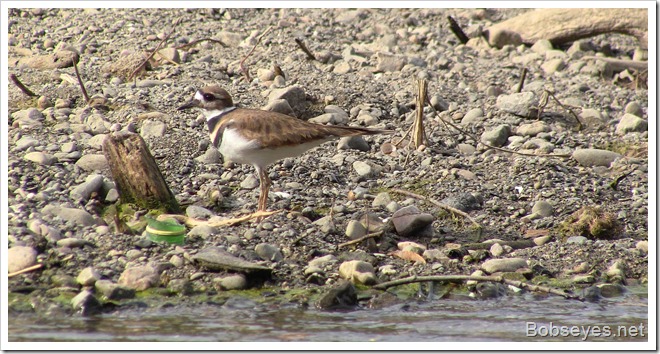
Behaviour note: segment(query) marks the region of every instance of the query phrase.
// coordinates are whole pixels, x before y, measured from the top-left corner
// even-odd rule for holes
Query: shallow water
[[[280,341],[430,342],[440,341],[581,341],[585,338],[590,341],[648,341],[648,302],[646,294],[629,294],[623,297],[592,302],[582,302],[553,297],[538,299],[530,295],[512,296],[491,300],[449,299],[427,301],[419,300],[382,309],[362,309],[350,311],[324,311],[292,305],[284,307],[268,307],[246,299],[234,299],[222,304],[213,303],[154,308],[130,309],[90,317],[74,316],[63,318],[39,318],[34,315],[23,314],[9,318],[9,341],[179,341],[239,342]],[[585,327],[570,334],[571,326]],[[591,326],[585,335],[586,326]]]

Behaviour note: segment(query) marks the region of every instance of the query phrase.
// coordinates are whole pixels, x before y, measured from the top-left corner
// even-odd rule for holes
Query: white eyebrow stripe
[[[194,98],[200,101],[204,101],[203,95],[201,91],[198,90],[195,95]]]

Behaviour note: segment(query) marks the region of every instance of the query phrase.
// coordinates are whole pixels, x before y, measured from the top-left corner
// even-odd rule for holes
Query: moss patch
[[[563,239],[570,236],[579,235],[594,239],[612,239],[619,238],[623,232],[623,228],[613,213],[607,212],[598,207],[588,206],[584,206],[574,213],[565,221],[560,226],[560,232]]]

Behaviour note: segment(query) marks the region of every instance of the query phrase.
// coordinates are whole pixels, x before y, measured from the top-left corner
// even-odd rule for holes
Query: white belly
[[[234,129],[228,128],[223,133],[222,140],[219,149],[220,153],[226,158],[234,162],[256,165],[261,167],[265,167],[281,159],[300,155],[306,151],[323,143],[332,139],[322,140],[317,140],[297,145],[284,146],[272,149],[268,148],[262,148],[257,140],[248,140],[243,137]]]

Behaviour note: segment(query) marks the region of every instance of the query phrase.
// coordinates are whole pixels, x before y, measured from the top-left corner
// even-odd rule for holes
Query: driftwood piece
[[[182,223],[191,228],[202,225],[213,227],[213,228],[229,226],[233,226],[249,220],[262,218],[279,212],[282,210],[278,210],[274,211],[258,211],[252,214],[245,215],[241,217],[214,221],[206,220],[202,220],[178,214],[162,214],[157,217],[157,220],[162,221],[168,219],[174,219]]]
[[[146,144],[140,135],[125,131],[110,134],[103,142],[103,150],[106,157],[122,203],[133,203],[142,208],[149,209],[164,208],[169,212],[179,212],[180,208],[174,196],[166,182]]]
[[[648,70],[648,61],[637,61],[620,59],[603,57],[593,56],[585,56],[581,59],[600,60],[609,64],[613,72],[620,72],[629,69],[640,71]]]
[[[491,34],[503,31],[511,31],[519,34],[523,43],[530,45],[541,39],[548,39],[554,46],[606,33],[620,33],[635,36],[640,42],[641,47],[648,48],[648,9],[620,8],[603,8],[599,9],[581,8],[573,9],[540,9],[528,12],[489,27],[486,31]]]

